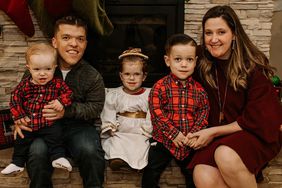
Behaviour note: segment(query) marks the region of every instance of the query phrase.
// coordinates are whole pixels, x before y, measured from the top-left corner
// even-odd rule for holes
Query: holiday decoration
[[[33,36],[35,31],[33,23],[31,18],[26,0],[0,0],[0,10],[3,10],[11,19],[18,27],[23,33],[30,37],[32,37]]]
[[[282,99],[282,88],[281,81],[279,77],[279,76],[276,75],[272,77],[271,80],[274,86],[274,90],[280,100]]]
[[[28,4],[33,11],[41,29],[47,37],[51,37],[53,34],[53,27],[56,19],[65,15],[70,14],[75,14],[85,19],[91,29],[100,35],[109,35],[113,30],[113,26],[106,14],[104,7],[104,0],[0,0],[0,10],[3,10],[15,23],[23,33],[30,37],[34,36],[34,27],[29,11]]]
[[[106,14],[104,7],[103,1],[95,0],[72,0],[73,2],[72,6],[74,11],[88,22],[89,26],[100,35],[104,36],[105,35],[110,35],[113,30],[113,26]]]
[[[112,32],[113,28],[112,24],[108,18],[103,8],[105,4],[100,0],[59,0],[61,1],[55,0],[29,0],[29,4],[35,15],[37,19],[41,29],[45,35],[49,37],[53,37],[53,27],[55,22],[57,18],[61,17],[70,13],[75,14],[83,18],[88,24],[91,29],[100,35],[108,35]]]
[[[280,80],[279,76],[276,75],[271,78],[271,79],[274,86],[280,86],[281,82],[280,84]]]
[[[52,15],[51,17],[44,6],[44,0],[29,0],[29,5],[34,14],[37,19],[39,26],[43,33],[48,37],[52,37],[53,35],[53,29],[55,21],[55,19]],[[49,9],[50,12],[55,11],[55,6],[53,10]],[[56,12],[56,16],[58,16],[59,12]],[[50,0],[46,0],[48,1]]]

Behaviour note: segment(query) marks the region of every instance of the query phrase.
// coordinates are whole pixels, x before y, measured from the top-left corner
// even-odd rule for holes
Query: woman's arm
[[[189,147],[192,147],[194,149],[199,149],[208,145],[213,139],[217,137],[226,135],[231,134],[238,131],[242,130],[242,129],[237,122],[238,121],[235,121],[231,123],[226,125],[212,127],[200,130],[200,131],[193,133],[190,137],[190,139],[196,137],[197,139],[197,140],[194,144]]]

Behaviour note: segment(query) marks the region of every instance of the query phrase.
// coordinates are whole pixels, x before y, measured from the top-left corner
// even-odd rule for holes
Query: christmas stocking
[[[34,31],[34,26],[31,18],[26,0],[0,0],[0,10],[3,10],[15,23],[23,33],[30,37],[31,37],[34,35],[35,29]]]

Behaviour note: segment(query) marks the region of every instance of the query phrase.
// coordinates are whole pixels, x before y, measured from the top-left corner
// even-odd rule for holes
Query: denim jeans
[[[70,155],[70,156],[78,167],[83,180],[83,184],[84,188],[102,188],[104,179],[104,171],[105,167],[104,152],[102,149],[99,136],[94,126],[67,126],[63,131],[62,139],[63,139],[66,148]],[[53,169],[50,161],[47,154],[48,150],[47,146],[42,139],[38,138],[39,139],[34,140],[30,148],[29,154],[29,158],[27,164],[27,168],[30,179],[31,179],[30,188],[52,188],[52,184],[51,179]]]

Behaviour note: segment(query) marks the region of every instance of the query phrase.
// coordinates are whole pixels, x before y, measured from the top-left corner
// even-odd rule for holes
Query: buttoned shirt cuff
[[[178,135],[179,133],[179,131],[175,128],[174,127],[170,129],[168,127],[167,129],[162,131],[165,136],[169,139],[173,141]]]

